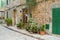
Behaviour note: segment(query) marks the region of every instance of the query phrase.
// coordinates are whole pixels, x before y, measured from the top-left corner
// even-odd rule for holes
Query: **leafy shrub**
[[[30,32],[31,32],[31,28],[28,24],[25,29]]]
[[[24,27],[24,24],[21,22],[20,21],[17,25],[17,27],[21,29],[22,28]]]
[[[28,20],[28,26],[27,27],[28,31],[32,32],[33,33],[37,33],[38,29],[37,30],[38,23],[31,18]]]
[[[8,26],[12,25],[12,19],[11,18],[7,18],[6,20],[5,18],[5,21]]]
[[[40,31],[44,31],[45,26],[43,24],[40,28]]]

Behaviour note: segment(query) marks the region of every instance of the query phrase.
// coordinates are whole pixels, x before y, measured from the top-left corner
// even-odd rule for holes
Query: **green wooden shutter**
[[[26,0],[26,2],[29,2],[29,0]]]
[[[8,5],[8,0],[6,0],[6,4]]]
[[[53,8],[52,11],[52,33],[56,34],[60,34],[60,8]]]
[[[4,8],[4,2],[1,0],[1,8]]]
[[[6,18],[8,18],[8,12],[6,12]]]
[[[49,29],[49,24],[44,25],[46,26],[46,29]]]
[[[29,8],[35,7],[36,3],[36,0],[26,0],[26,4],[27,4]]]

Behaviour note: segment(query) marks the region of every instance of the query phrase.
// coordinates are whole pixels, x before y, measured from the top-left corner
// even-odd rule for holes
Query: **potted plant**
[[[30,32],[31,32],[31,24],[33,20],[34,19],[30,18],[28,20],[28,24],[26,28],[27,31]]]
[[[37,33],[37,27],[38,23],[35,21],[31,21],[33,22],[29,24],[31,28],[30,28],[32,33]]]
[[[43,35],[45,34],[45,29],[44,31],[45,26],[43,24],[40,28],[40,34]]]
[[[33,33],[37,33],[38,29],[37,30],[37,26],[38,25],[35,21],[31,23],[31,30]]]
[[[22,29],[24,26],[25,25],[21,22],[20,21],[17,25],[17,29],[18,28]]]
[[[38,23],[31,18],[28,20],[28,27],[27,28],[30,33],[37,33],[37,27]]]
[[[7,26],[11,26],[12,24],[12,19],[11,18],[7,18],[6,20],[5,18],[5,21],[7,25]]]
[[[29,33],[31,28],[29,25],[28,26],[27,24],[26,29]]]
[[[38,31],[37,27],[35,26],[36,27],[32,27],[32,31],[33,33],[37,33]]]

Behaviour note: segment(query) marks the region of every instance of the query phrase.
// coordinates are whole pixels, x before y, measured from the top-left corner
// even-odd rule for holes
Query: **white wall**
[[[9,0],[9,5],[7,6],[12,7],[19,5],[20,5],[20,0]]]

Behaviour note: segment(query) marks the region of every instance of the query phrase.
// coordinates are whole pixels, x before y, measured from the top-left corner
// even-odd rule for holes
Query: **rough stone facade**
[[[44,24],[44,22],[47,24],[49,23],[51,18],[50,18],[50,14],[49,11],[51,10],[49,8],[51,4],[55,2],[59,2],[60,0],[46,0],[46,2],[44,2],[44,0],[36,0],[36,2],[38,2],[38,4],[35,6],[36,7],[31,9],[31,13],[32,13],[32,18],[38,22],[39,24]],[[12,1],[11,4],[9,4],[8,6],[15,6],[15,5],[24,4],[26,3],[26,0],[20,0],[20,3],[16,0],[16,2],[13,3]],[[20,13],[19,9],[20,10],[21,7],[20,8],[18,7],[18,8],[16,8],[17,9],[17,14]],[[12,12],[13,10],[10,13],[14,13]],[[15,4],[15,5],[12,4]],[[15,3],[16,3],[16,4]],[[19,11],[19,12],[18,11]],[[18,17],[17,17],[18,18]],[[44,20],[45,20],[45,21]]]
[[[50,5],[56,1],[51,0],[47,0],[45,3],[44,1],[37,4],[35,8],[36,9],[33,9],[31,10],[34,21],[35,19],[38,23],[43,24],[45,23],[43,22],[45,22],[47,25],[50,21],[49,9]],[[46,21],[44,21],[44,20],[45,20]]]
[[[7,10],[7,11],[5,11],[5,17],[5,19],[8,11],[8,14],[8,18],[12,18],[13,26],[14,24],[14,9],[16,9],[16,16],[15,14],[16,18],[15,17],[16,21],[16,24],[20,22],[20,17],[22,13],[21,11],[20,13],[21,9],[25,6],[15,7],[16,6],[20,5],[25,4],[25,1],[23,0],[9,0],[8,2],[8,6],[7,4],[5,4],[6,8],[5,10],[6,10]],[[6,9],[9,9],[10,8],[12,9],[9,10]],[[9,8],[7,8],[7,7],[8,7]],[[15,8],[12,8],[13,7]]]
[[[49,10],[50,6],[51,5],[56,2],[60,2],[60,0],[46,0],[44,3],[44,0],[36,0],[37,3],[38,1],[38,3],[35,8],[33,8],[31,9],[32,17],[32,18],[38,22],[40,24],[45,24],[43,23],[48,24],[49,24],[50,20],[51,22],[50,13],[50,8]],[[26,2],[27,1],[25,0],[25,2],[23,2],[23,0],[22,1],[20,2],[24,3],[27,3]],[[45,20],[45,21],[44,22],[44,20]]]

